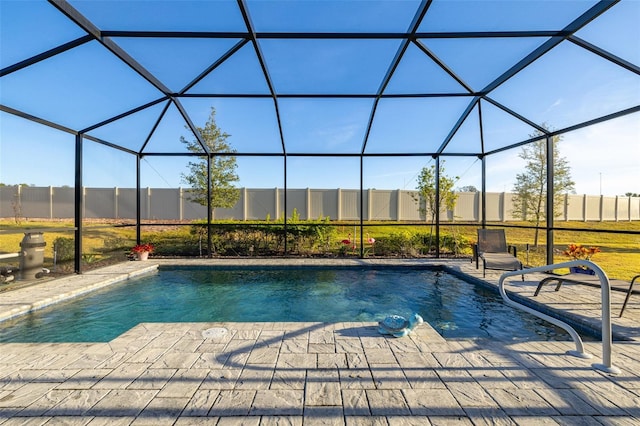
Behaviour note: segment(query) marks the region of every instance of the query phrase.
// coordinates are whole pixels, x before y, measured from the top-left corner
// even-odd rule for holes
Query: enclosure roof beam
[[[243,39],[237,43],[231,48],[223,55],[183,88],[179,93],[181,95],[185,93],[222,64],[245,45],[250,41],[247,39]]]
[[[56,47],[7,67],[0,70],[0,77],[7,75],[54,56],[60,53],[67,51],[91,41],[95,39],[91,35],[86,35]]]
[[[445,63],[439,59],[436,55],[421,42],[415,39],[414,44],[433,61],[467,91],[470,94],[474,92],[472,88]]]
[[[44,126],[76,136],[83,133],[78,131],[44,119],[7,106],[0,104],[0,111],[5,112]],[[116,144],[88,135],[83,135],[84,138],[103,145],[125,152],[135,155],[137,155],[136,152]]]
[[[548,40],[480,91],[481,96],[485,96],[509,79],[562,42],[575,32],[604,12],[619,0],[612,1],[608,0],[599,2],[564,28],[562,32],[563,36],[553,36]],[[472,108],[477,100],[474,100],[463,113],[441,146],[439,152],[443,151],[470,113]],[[467,85],[441,62],[420,42],[415,43],[448,73],[469,91],[473,90]],[[545,134],[548,132],[540,130],[542,126],[534,125],[533,127],[541,131]],[[534,124],[529,120],[523,120],[529,124]],[[509,110],[502,108],[508,112]]]
[[[106,141],[102,139],[93,136],[80,133],[84,139],[89,140],[114,149],[136,156],[139,155],[138,152],[135,151],[114,143]]]
[[[98,28],[65,0],[47,0],[56,8],[100,43],[107,49],[159,90],[166,95],[171,95],[171,90],[167,87],[127,53],[111,39],[103,36],[99,28]]]
[[[546,131],[545,135],[542,135],[528,139],[524,141],[487,152],[486,155],[494,154],[512,149],[539,140],[544,137],[551,137],[560,135],[594,125],[635,113],[640,113],[640,105],[633,107],[610,114],[561,129],[550,131]]]
[[[488,96],[484,96],[483,99],[488,102],[492,104],[505,112],[530,126],[544,134],[548,133],[548,129],[546,129],[542,126],[534,122],[500,103]]]
[[[459,129],[470,114],[476,105],[479,101],[480,97],[474,97],[474,99],[469,103],[467,107],[453,127],[452,129],[445,139],[437,151],[440,155],[453,138]]]
[[[143,154],[142,153],[148,144],[149,142],[166,113],[171,103],[170,99],[168,99],[165,105],[159,115],[158,118],[152,127],[150,131],[142,145],[140,149],[139,154]]]
[[[107,125],[118,120],[141,111],[152,106],[169,99],[169,98],[165,96],[130,110],[118,115],[86,128],[79,132],[84,134],[102,126]]]
[[[611,120],[623,117],[630,114],[639,113],[640,111],[640,105],[632,107],[590,120],[558,130],[555,130],[549,133],[551,137],[554,136],[573,131],[578,130],[590,126],[602,123]]]
[[[286,154],[287,157],[347,157],[351,158],[366,157],[435,157],[439,156],[450,157],[477,157],[479,153],[461,153],[439,154],[435,152],[418,152],[396,153],[367,153],[363,154],[359,153],[313,153],[291,152]],[[262,157],[283,157],[286,155],[282,153],[247,152],[243,153],[229,152],[221,152],[215,156],[226,157],[253,157],[257,156]],[[203,157],[208,154],[189,152],[182,153],[168,152],[145,152],[143,156],[168,157]]]
[[[401,93],[395,94],[382,94],[380,95],[372,93],[347,94],[343,93],[324,94],[313,93],[290,93],[286,94],[278,94],[278,99],[294,99],[298,98],[321,99],[356,99],[395,98],[436,98],[459,97],[468,97],[479,96],[481,93],[427,93],[405,94]],[[185,93],[174,96],[179,98],[192,97],[207,98],[211,97],[230,98],[272,98],[272,95],[267,93],[259,94],[237,93]]]
[[[2,111],[22,118],[57,130],[71,134],[76,135],[80,132],[75,130],[47,120],[27,113],[4,105],[0,104],[0,111]]]
[[[364,139],[362,144],[361,153],[365,152],[368,140],[375,116],[378,104],[387,86],[409,45],[410,39],[406,37],[399,47],[389,67],[377,92],[370,114],[365,133]],[[413,19],[409,26],[410,35],[416,32],[432,1],[433,0],[423,0],[415,14]]]
[[[629,62],[623,59],[576,36],[570,36],[568,40],[581,47],[603,58],[636,74],[640,74],[640,67]]]
[[[256,39],[411,39],[439,39],[474,38],[499,38],[566,37],[572,33],[562,30],[533,30],[531,31],[468,31],[444,32],[321,32],[254,32]],[[104,30],[100,33],[105,37],[148,38],[211,38],[244,39],[251,40],[253,35],[249,32],[218,32],[196,31],[142,31],[120,30]]]
[[[192,121],[190,117],[185,109],[179,99],[173,97],[172,101],[176,106],[185,121],[187,125],[193,133],[202,149],[208,155],[212,154],[206,142],[202,136],[199,130]]]
[[[256,34],[245,0],[237,0],[238,6],[241,12],[246,27],[249,32],[250,38],[252,43],[266,82],[273,99],[277,123],[282,147],[282,151],[286,154],[286,148],[282,126],[281,115],[279,109],[278,97],[271,78],[259,44],[257,41]]]
[[[564,36],[556,36],[552,37],[492,82],[483,89],[482,92],[489,93],[535,61],[565,40],[571,35],[583,27],[620,1],[618,0],[601,0],[588,10],[565,27],[562,32]]]

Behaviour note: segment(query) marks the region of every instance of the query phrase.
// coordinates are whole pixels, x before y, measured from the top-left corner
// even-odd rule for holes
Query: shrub
[[[66,261],[73,260],[75,255],[75,249],[74,238],[57,237],[53,243],[54,251],[56,254],[56,259],[59,261]]]
[[[104,243],[102,251],[103,253],[107,253],[127,249],[131,243],[127,239],[120,237],[108,237],[104,239]]]
[[[407,232],[398,232],[396,233],[391,233],[389,236],[378,238],[375,244],[375,251],[376,255],[385,256],[399,255],[404,256],[415,256],[417,251],[416,248],[417,237]]]
[[[465,253],[470,252],[470,243],[469,239],[461,235],[441,233],[440,235],[439,244],[441,253],[448,253],[456,256]],[[424,254],[435,253],[437,245],[435,234],[424,233],[420,233],[415,235],[416,246],[420,247],[420,251]]]

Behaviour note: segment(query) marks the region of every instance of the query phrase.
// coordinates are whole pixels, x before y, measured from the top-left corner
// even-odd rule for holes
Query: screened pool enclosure
[[[252,217],[286,233],[295,213],[343,220],[339,232],[358,241],[358,254],[363,257],[368,231],[385,208],[397,219],[400,202],[376,207],[372,194],[388,191],[390,199],[416,189],[420,170],[433,167],[437,201],[443,176],[451,178],[458,193],[475,193],[467,198],[477,214],[461,219],[441,205],[409,222],[393,221],[393,226],[431,226],[437,242],[444,226],[513,227],[539,231],[547,262],[553,263],[554,231],[571,232],[622,233],[638,244],[639,228],[590,227],[586,195],[599,197],[602,211],[605,197],[615,197],[616,219],[637,223],[640,141],[640,1],[449,1],[443,0],[299,1],[218,0],[214,1],[51,1],[1,2],[0,115],[2,126],[1,183],[73,188],[75,270],[80,273],[87,216],[85,187],[135,189],[134,214],[137,242],[143,240],[146,227],[165,222],[159,217],[145,217],[145,194],[152,188],[183,188],[188,162],[206,161],[208,175],[221,158],[236,160],[237,187],[274,190],[277,206],[270,217]],[[541,164],[550,165],[560,158],[571,166],[574,193],[585,194],[583,226],[563,226],[571,218],[554,197],[555,166],[540,171],[546,192],[541,223],[495,223],[486,209],[508,210],[504,195],[512,191],[518,174],[527,168],[522,149],[542,140],[545,148]],[[347,191],[353,214],[328,214],[299,192],[312,188],[320,198]],[[218,129],[227,134],[232,151],[212,152],[201,133],[213,109]],[[211,225],[225,215],[211,205],[203,210],[202,224]],[[205,253],[212,254],[211,226],[206,227]],[[244,202],[260,203],[260,197],[246,194]],[[292,253],[285,237],[283,255]],[[184,141],[193,141],[196,147],[190,151]],[[433,255],[441,256],[438,243]]]

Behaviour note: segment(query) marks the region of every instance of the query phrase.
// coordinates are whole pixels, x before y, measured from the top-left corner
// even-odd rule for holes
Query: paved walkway
[[[445,340],[426,324],[407,338],[397,339],[380,336],[372,323],[182,323],[174,324],[141,324],[108,343],[80,344],[0,344],[0,424],[177,425],[201,424],[232,425],[332,424],[341,425],[469,425],[473,424],[524,425],[559,424],[601,425],[639,425],[640,418],[640,341],[615,342],[613,360],[623,373],[612,376],[590,368],[593,362],[601,362],[601,344],[595,341],[584,346],[596,357],[590,361],[563,354],[575,346],[570,342],[534,342],[509,344],[482,340]],[[77,277],[70,277],[0,294],[0,316],[54,298],[58,294],[72,295],[107,280],[124,279],[155,263],[130,262]],[[560,292],[546,291],[535,299],[568,307],[580,316],[594,308],[583,306],[596,300],[574,301],[564,287]],[[632,300],[623,319],[613,319],[620,332],[637,333],[640,301]],[[510,281],[510,288],[526,296],[535,282]],[[469,262],[446,262],[452,267],[477,275]],[[581,297],[596,289],[580,288]],[[362,261],[341,261],[341,263],[369,263]],[[486,281],[496,283],[494,273]]]

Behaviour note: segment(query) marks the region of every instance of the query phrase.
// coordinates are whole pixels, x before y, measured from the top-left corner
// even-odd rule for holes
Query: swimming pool
[[[496,340],[570,340],[565,332],[535,317],[506,306],[495,292],[472,284],[439,270],[412,267],[392,268],[324,268],[262,268],[162,267],[157,274],[137,278],[75,300],[58,304],[0,324],[0,342],[107,342],[141,322],[329,322],[378,321],[390,314],[408,316],[414,312],[418,313],[445,338],[490,338]]]

